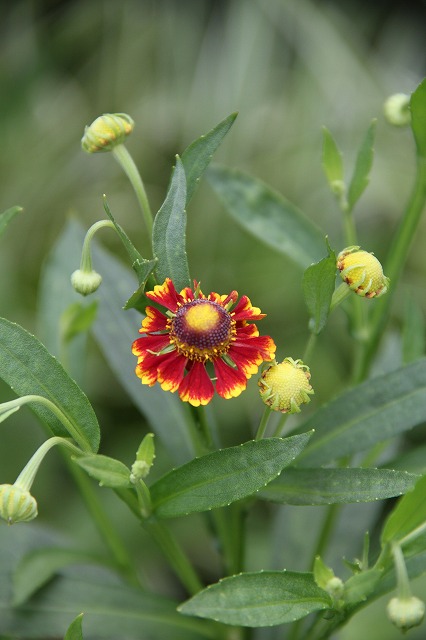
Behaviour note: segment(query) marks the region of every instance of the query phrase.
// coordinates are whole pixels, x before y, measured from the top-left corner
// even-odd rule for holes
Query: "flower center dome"
[[[185,304],[179,308],[175,316],[171,321],[170,337],[173,343],[177,345],[178,350],[186,356],[195,359],[218,355],[227,350],[233,331],[233,321],[230,314],[221,306],[217,303],[206,299],[198,299]]]

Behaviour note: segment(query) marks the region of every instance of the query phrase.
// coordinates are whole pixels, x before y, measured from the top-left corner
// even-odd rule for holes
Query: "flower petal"
[[[275,343],[268,335],[263,337],[255,337],[246,341],[234,342],[228,351],[228,355],[235,364],[248,378],[257,373],[259,365],[264,361],[269,361],[274,359],[275,355]]]
[[[162,335],[151,335],[136,339],[132,345],[132,353],[137,356],[143,359],[147,353],[153,352],[154,354],[158,353],[163,349],[170,344],[170,340],[168,334],[164,334]]]
[[[215,372],[217,378],[216,385],[216,392],[225,399],[229,399],[232,397],[236,397],[246,388],[247,378],[243,371],[232,367],[226,364],[221,358],[218,358],[213,361]]]
[[[247,296],[243,295],[236,306],[231,313],[236,321],[252,319],[250,320],[256,320],[264,318],[267,315],[261,313],[259,308],[253,307],[250,300]]]
[[[162,389],[166,391],[175,392],[179,387],[183,379],[187,359],[183,356],[175,351],[165,355],[157,367],[157,377]]]
[[[214,388],[205,368],[205,363],[198,361],[194,361],[192,366],[181,383],[179,389],[179,395],[182,401],[186,401],[194,406],[205,405],[209,403],[214,394]]]
[[[145,311],[146,311],[146,316],[142,322],[142,326],[138,333],[148,333],[153,332],[164,331],[167,327],[167,323],[168,319],[162,312],[157,309],[153,307],[147,307]]]
[[[184,301],[181,295],[177,293],[173,283],[170,278],[166,278],[165,282],[161,285],[156,285],[153,291],[146,292],[146,296],[150,299],[165,307],[174,313],[178,309],[178,304]]]

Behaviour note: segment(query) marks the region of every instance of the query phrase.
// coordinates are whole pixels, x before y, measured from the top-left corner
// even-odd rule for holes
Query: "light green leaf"
[[[260,497],[279,503],[298,505],[315,505],[366,502],[399,496],[406,492],[414,486],[418,476],[402,471],[396,471],[389,469],[341,468],[326,468],[304,469],[288,468],[277,478],[260,491]]]
[[[238,114],[233,113],[222,121],[210,131],[193,142],[186,148],[182,155],[182,162],[185,170],[187,186],[186,204],[188,204],[194,193],[201,177],[208,166],[214,153],[217,149],[233,124]]]
[[[373,160],[374,150],[373,148],[375,135],[376,120],[373,120],[368,129],[362,144],[358,152],[354,172],[348,191],[348,201],[349,209],[352,210],[352,209],[366,188],[369,182],[369,178]]]
[[[345,583],[345,589],[344,591],[346,603],[352,605],[365,601],[376,589],[383,575],[383,571],[376,568],[372,568],[351,576]]]
[[[11,220],[15,217],[16,214],[20,213],[23,209],[19,206],[14,206],[0,214],[0,236],[3,234]]]
[[[382,544],[401,541],[404,537],[426,521],[426,476],[422,476],[417,482],[413,490],[406,494],[398,503],[386,520],[381,536]]]
[[[104,455],[77,457],[73,458],[76,464],[83,468],[89,475],[99,481],[100,486],[116,488],[122,488],[131,486],[130,481],[130,470],[124,464],[117,460]]]
[[[424,79],[412,94],[410,99],[411,119],[411,125],[417,149],[418,156],[422,158],[426,158],[426,79]]]
[[[83,640],[82,625],[83,616],[83,612],[82,614],[78,615],[69,627],[63,640]]]
[[[404,310],[403,327],[403,345],[402,347],[404,364],[412,362],[424,356],[426,344],[426,326],[425,319],[422,308],[413,295],[407,298]]]
[[[84,302],[76,302],[71,304],[64,312],[61,317],[61,328],[62,338],[65,343],[70,341],[79,334],[88,331],[96,318],[97,308],[97,301],[95,300],[88,304]]]
[[[207,174],[208,181],[231,216],[247,231],[266,244],[283,254],[303,268],[322,259],[324,252],[324,234],[299,210],[282,196],[260,181],[241,172],[218,165],[214,165],[208,169]]]
[[[217,451],[195,459],[163,476],[150,488],[154,513],[160,517],[174,517],[200,511],[208,510],[226,505],[253,494],[278,475],[285,466],[289,465],[306,445],[311,434],[304,434],[284,439],[272,438],[256,441],[250,441],[242,445]]]
[[[163,282],[167,276],[172,279],[178,291],[191,284],[186,253],[186,184],[185,171],[180,158],[176,155],[176,163],[168,192],[165,200],[157,214],[154,221],[152,241],[154,257],[158,260],[155,270],[158,282]]]
[[[330,131],[325,127],[323,127],[323,138],[322,161],[323,168],[329,184],[332,193],[341,197],[345,190],[343,166],[343,162],[342,155]]]
[[[15,392],[18,396],[31,395],[39,395],[45,397],[57,406],[72,424],[89,450],[96,452],[99,445],[100,435],[98,422],[94,412],[85,394],[69,376],[58,362],[35,337],[16,324],[12,323],[5,319],[0,319],[0,376]],[[64,436],[69,434],[61,423],[48,408],[35,403],[32,408],[35,413],[50,429],[54,435]]]
[[[297,431],[304,432],[311,429],[316,429],[312,439],[297,460],[297,466],[312,467],[322,466],[344,456],[367,450],[376,443],[384,441],[412,428],[426,420],[426,359],[422,359],[414,363],[385,375],[367,381],[343,394],[317,411]]]
[[[302,284],[305,301],[311,318],[311,331],[317,335],[324,327],[327,321],[332,297],[335,287],[336,273],[336,257],[334,252],[330,251],[329,255],[317,263],[310,266],[304,272]]]
[[[180,606],[178,610],[182,613],[211,619],[228,624],[249,627],[264,627],[293,622],[315,611],[331,608],[331,597],[316,585],[312,573],[305,573],[265,571],[257,573],[246,573],[225,578],[219,582],[208,587]]]

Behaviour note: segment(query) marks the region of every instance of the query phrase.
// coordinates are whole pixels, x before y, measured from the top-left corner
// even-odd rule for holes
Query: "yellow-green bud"
[[[344,591],[344,584],[342,580],[338,577],[334,576],[327,582],[324,588],[336,601],[342,598]]]
[[[314,393],[313,389],[309,382],[310,378],[309,367],[303,364],[301,360],[294,360],[288,356],[279,364],[275,362],[263,371],[258,383],[260,390],[260,394],[264,403],[268,405],[272,410],[290,414],[300,412],[300,406],[301,404],[310,402],[310,395]]]
[[[131,133],[134,127],[134,122],[129,115],[122,113],[117,113],[113,114],[104,114],[96,119],[90,126],[86,126],[83,138],[81,142],[83,150],[90,153],[110,151],[116,146],[124,142],[125,138]]]
[[[389,278],[384,276],[382,266],[378,259],[371,253],[361,250],[359,246],[352,246],[346,248],[340,252],[337,258],[337,267],[340,271],[341,277],[356,294],[368,298],[378,297],[386,293],[389,287]]]
[[[416,597],[412,596],[407,598],[392,598],[387,605],[387,613],[390,620],[395,626],[404,631],[416,626],[420,625],[424,617],[425,611],[425,605],[423,601]]]
[[[14,485],[4,484],[0,486],[0,516],[10,524],[18,522],[24,522],[32,520],[37,517],[37,503],[33,496],[26,490]]]
[[[390,124],[399,127],[403,127],[408,125],[411,123],[410,96],[402,93],[398,93],[390,96],[384,103],[383,108],[385,117]]]
[[[90,294],[96,291],[99,287],[102,281],[102,276],[94,270],[90,271],[85,271],[78,269],[72,273],[71,278],[71,282],[74,289],[79,293],[85,296]]]

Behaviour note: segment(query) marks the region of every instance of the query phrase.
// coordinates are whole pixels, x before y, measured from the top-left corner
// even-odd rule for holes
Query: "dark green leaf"
[[[250,627],[263,627],[293,622],[315,611],[331,608],[331,597],[316,585],[311,573],[303,573],[266,571],[257,573],[247,573],[225,578],[219,582],[208,587],[180,606],[178,610],[182,613],[211,619],[228,624]]]
[[[342,155],[338,148],[336,143],[330,131],[325,127],[323,127],[323,138],[322,161],[323,168],[331,190],[334,194],[340,196],[345,191]]]
[[[238,171],[216,165],[208,168],[207,177],[209,182],[231,216],[247,231],[266,244],[283,254],[303,268],[321,259],[324,253],[324,234],[300,211],[282,196],[258,180]]]
[[[416,144],[418,156],[422,158],[426,158],[426,79],[424,79],[412,94],[410,102],[411,116],[411,125]]]
[[[374,150],[373,148],[375,135],[376,120],[372,120],[362,144],[358,152],[354,172],[348,191],[348,201],[349,209],[352,210],[352,209],[366,188],[369,182],[369,178],[373,160]]]
[[[233,124],[237,116],[237,113],[233,113],[222,121],[210,131],[193,142],[186,148],[182,155],[182,162],[185,170],[187,186],[186,204],[188,204],[194,193],[201,177],[209,164],[214,153],[217,149]]]
[[[315,429],[313,437],[297,461],[297,466],[310,467],[321,466],[347,455],[366,450],[376,443],[384,441],[408,430],[426,420],[426,358],[385,375],[370,380],[344,393],[314,414],[299,428],[300,432]]]
[[[65,636],[64,640],[83,640],[82,626],[83,614],[79,614],[71,624],[68,629]]]
[[[313,505],[366,502],[388,498],[401,495],[414,486],[418,476],[402,471],[395,471],[390,469],[334,468],[298,469],[290,468],[284,470],[282,474],[260,491],[260,497],[279,503],[299,505]]]
[[[15,216],[17,214],[23,210],[22,207],[14,206],[0,214],[0,237],[3,233],[10,222]]]
[[[381,538],[383,544],[390,542],[398,542],[415,529],[426,521],[426,476],[422,476],[417,482],[414,489],[408,493],[400,500],[387,519],[383,529]]]
[[[68,375],[59,363],[36,338],[21,327],[4,319],[0,319],[0,376],[19,396],[30,395],[40,395],[54,403],[70,421],[81,439],[80,444],[90,450],[97,452],[100,437],[98,421],[86,396],[73,380]],[[37,415],[51,430],[56,435],[69,435],[62,424],[52,413],[49,409],[38,404],[33,404],[32,409]]]
[[[61,329],[62,337],[64,342],[69,342],[79,334],[88,331],[96,318],[97,308],[97,301],[95,300],[88,304],[81,302],[72,303],[64,312],[61,317]]]
[[[179,157],[177,155],[172,180],[166,198],[155,218],[154,223],[152,240],[154,257],[158,260],[155,271],[159,282],[163,282],[166,277],[171,277],[178,291],[191,284],[190,279],[186,251],[186,184],[185,171]]]
[[[100,486],[116,488],[130,487],[130,470],[124,464],[117,460],[103,455],[93,455],[95,456],[74,457],[74,461],[88,473],[92,477],[99,481]]]
[[[324,327],[327,321],[332,297],[335,287],[336,273],[336,257],[334,252],[330,252],[328,257],[324,258],[319,262],[308,267],[304,273],[302,283],[304,296],[307,307],[310,314],[312,326],[311,331],[317,335]]]
[[[306,445],[311,434],[304,434],[284,439],[274,438],[248,442],[242,445],[217,451],[195,459],[165,475],[150,488],[154,512],[159,517],[173,517],[195,512],[208,510],[226,505],[253,494],[278,475],[285,466],[289,465]]]

